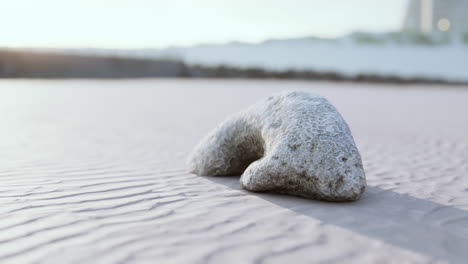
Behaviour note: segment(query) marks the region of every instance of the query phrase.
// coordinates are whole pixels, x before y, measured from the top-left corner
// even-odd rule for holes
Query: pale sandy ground
[[[23,81],[3,80],[0,86],[0,263],[468,263],[468,88],[321,83],[306,82],[197,80],[82,81]],[[327,203],[280,195],[252,193],[239,189],[238,177],[209,178],[186,174],[184,167],[185,157],[198,140],[227,116],[270,94],[284,89],[313,91],[326,96],[334,103],[350,125],[362,154],[369,186],[362,200],[351,203]]]

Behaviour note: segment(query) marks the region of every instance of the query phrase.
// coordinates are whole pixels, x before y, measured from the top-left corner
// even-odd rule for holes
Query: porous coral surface
[[[324,97],[306,92],[289,91],[275,94],[228,118],[197,145],[188,162],[191,172],[200,175],[217,176],[242,174],[240,181],[243,188],[251,191],[284,193],[308,198],[335,201],[357,200],[364,191],[366,184],[365,175],[360,154],[355,144],[349,127],[333,105]]]

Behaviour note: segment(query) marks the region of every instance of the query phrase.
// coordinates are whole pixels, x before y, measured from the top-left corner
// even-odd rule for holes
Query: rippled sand
[[[0,263],[440,263],[467,263],[468,255],[468,88],[348,84],[318,83],[307,82],[198,80],[79,81],[24,81],[2,80],[0,88]],[[284,89],[313,91],[326,96],[334,103],[350,125],[363,158],[369,186],[362,200],[352,203],[326,203],[279,195],[252,193],[239,189],[238,177],[209,178],[186,174],[184,167],[185,157],[198,140],[227,116],[270,94]]]

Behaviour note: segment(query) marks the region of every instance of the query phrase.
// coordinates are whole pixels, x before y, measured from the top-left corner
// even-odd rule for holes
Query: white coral
[[[199,143],[191,155],[188,161],[191,172],[200,175],[218,176],[225,175],[242,175],[240,180],[243,188],[251,191],[284,193],[308,198],[335,201],[357,200],[365,189],[366,181],[361,159],[348,126],[334,107],[323,97],[305,92],[284,92],[270,97],[227,119]]]

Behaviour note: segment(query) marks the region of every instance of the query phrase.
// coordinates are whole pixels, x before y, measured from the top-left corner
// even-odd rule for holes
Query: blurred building
[[[426,33],[445,32],[456,34],[461,34],[459,33],[468,34],[468,0],[409,0],[407,11],[403,26],[403,31],[420,32]]]

